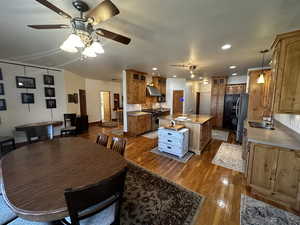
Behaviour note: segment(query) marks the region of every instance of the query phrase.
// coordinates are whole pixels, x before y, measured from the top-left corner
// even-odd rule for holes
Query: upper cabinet
[[[275,41],[272,46],[273,50],[272,69],[272,76],[274,80],[275,89],[274,104],[274,113],[283,113],[300,114],[300,30],[292,32],[283,34],[277,36]]]
[[[154,87],[156,87],[160,92],[162,96],[166,96],[166,78],[162,77],[158,77],[156,76],[152,78],[152,80]]]
[[[145,73],[133,70],[126,70],[126,74],[127,92],[127,104],[145,104],[146,102],[146,75]]]

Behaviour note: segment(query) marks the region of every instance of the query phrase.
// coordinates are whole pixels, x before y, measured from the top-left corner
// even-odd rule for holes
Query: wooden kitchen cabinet
[[[296,31],[278,35],[275,40],[272,46],[273,51],[272,66],[272,72],[275,91],[274,100],[274,113],[283,113],[300,114],[300,30]]]
[[[251,191],[266,198],[284,205],[289,206],[300,212],[300,151],[298,151],[266,145],[251,143],[251,146],[247,161],[247,186],[251,187]]]
[[[212,81],[211,98],[211,115],[214,116],[213,123],[212,121],[212,126],[215,127],[222,128],[223,126],[223,119],[224,103],[224,99],[226,88],[227,78],[225,77],[212,77]]]
[[[146,102],[146,74],[145,73],[133,70],[126,70],[127,96],[127,104],[145,104]]]
[[[166,95],[166,78],[162,77],[160,77],[154,76],[156,77],[152,77],[153,86],[155,87],[160,91],[161,95],[165,97]]]
[[[131,136],[135,136],[151,131],[152,121],[151,114],[144,114],[140,115],[128,115],[128,134]]]

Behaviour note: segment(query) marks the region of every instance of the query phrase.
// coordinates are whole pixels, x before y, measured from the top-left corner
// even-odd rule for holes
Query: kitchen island
[[[196,154],[200,155],[203,150],[206,146],[211,140],[211,135],[212,125],[211,121],[213,118],[213,116],[204,114],[197,115],[195,114],[177,114],[173,115],[163,116],[159,118],[159,126],[161,127],[168,126],[172,120],[176,121],[176,124],[180,124],[185,126],[185,127],[189,129],[189,151],[193,152]]]

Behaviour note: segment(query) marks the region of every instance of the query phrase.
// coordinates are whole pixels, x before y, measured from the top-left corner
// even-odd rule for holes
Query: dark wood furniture
[[[128,135],[131,136],[135,136],[151,131],[152,119],[152,117],[150,113],[131,114],[129,112],[128,117]]]
[[[102,133],[98,133],[97,136],[96,143],[105,147],[107,147],[109,137],[106,135]]]
[[[82,133],[88,131],[89,126],[88,121],[88,116],[86,115],[80,115],[82,116],[77,116],[76,121],[76,128],[77,134],[80,133]]]
[[[115,152],[119,153],[120,155],[124,156],[126,147],[126,139],[118,137],[112,137],[112,140],[110,149]]]
[[[53,139],[54,133],[54,132],[53,128],[56,127],[60,126],[63,124],[62,121],[49,121],[47,122],[31,123],[18,126],[15,127],[16,132],[17,131],[21,131],[25,132],[27,138],[27,142],[30,143],[32,142],[32,138],[34,137],[38,137],[40,139]]]
[[[77,115],[75,113],[72,113],[68,114],[64,114],[64,128],[61,129],[61,136],[66,135],[75,135],[77,134],[77,130],[76,125]]]
[[[3,145],[7,143],[11,143],[12,148],[14,149],[16,148],[15,145],[15,141],[13,137],[9,136],[0,136],[0,159],[2,155],[4,150]]]
[[[7,154],[2,159],[3,183],[1,187],[6,202],[20,218],[36,221],[50,221],[59,220],[69,216],[64,194],[65,189],[72,187],[82,187],[90,184],[94,184],[113,176],[123,170],[127,165],[126,160],[120,155],[94,143],[85,139],[76,137],[66,137],[43,142],[39,142],[34,144],[25,146]]]
[[[105,210],[108,211],[114,211],[114,215],[109,218],[104,218],[105,222],[101,221],[105,224],[120,224],[120,205],[124,191],[124,187],[126,175],[126,167],[123,170],[116,174],[111,177],[101,181],[101,182],[84,187],[78,188],[74,188],[66,189],[65,193],[65,197],[70,217],[71,223],[65,219],[62,221],[67,224],[78,225],[82,224],[91,225],[98,225],[101,218],[101,211]],[[87,218],[89,218],[88,224],[83,220]],[[84,210],[84,213],[81,212]],[[82,221],[83,223],[79,222]]]
[[[222,128],[223,126],[223,120],[224,102],[224,98],[226,89],[227,77],[223,76],[219,76],[215,77],[212,77],[212,81],[211,98],[211,115],[215,117],[214,118],[212,121],[212,125],[213,127]]]

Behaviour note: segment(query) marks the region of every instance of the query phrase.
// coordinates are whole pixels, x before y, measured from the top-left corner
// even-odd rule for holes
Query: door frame
[[[110,119],[111,122],[112,118],[112,114],[111,101],[111,91],[106,91],[102,90],[99,92],[100,100],[99,98],[100,102],[99,100],[100,104],[100,108],[99,106],[100,110],[100,121],[102,121],[102,112],[103,114],[101,107],[102,109],[102,104],[101,99],[102,101],[101,97],[101,93],[104,92],[109,94],[109,104],[110,112],[109,110],[110,116],[109,115]],[[104,118],[104,113],[103,116]]]
[[[201,97],[200,93],[201,92],[196,92],[196,114],[200,114],[200,95]]]

